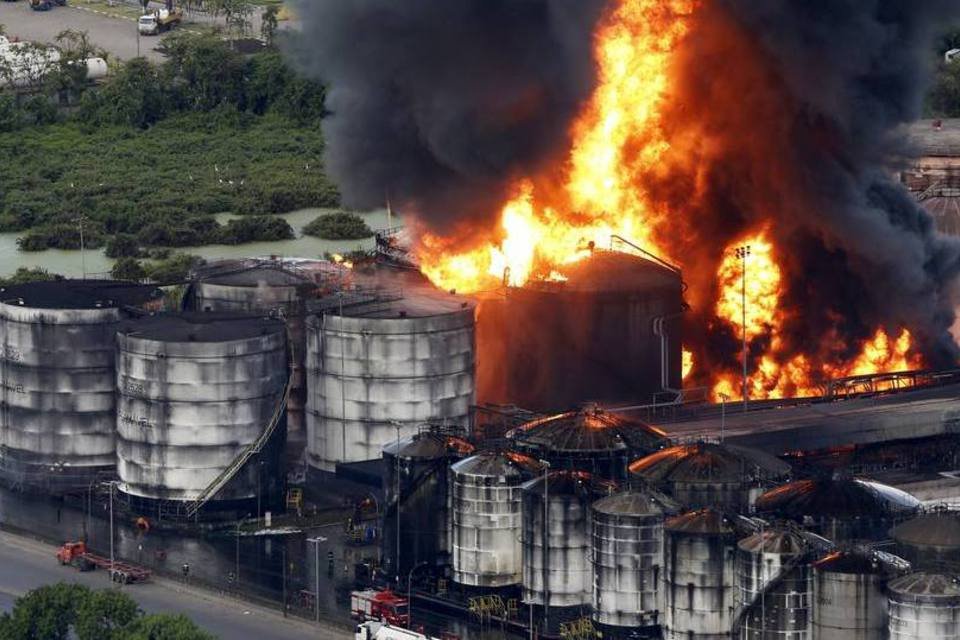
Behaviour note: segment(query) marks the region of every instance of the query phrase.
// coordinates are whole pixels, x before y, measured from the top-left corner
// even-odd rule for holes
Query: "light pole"
[[[396,542],[395,565],[396,581],[399,588],[400,568],[400,520],[401,514],[400,507],[401,503],[400,486],[400,439],[401,423],[394,421],[391,423],[395,426],[397,434],[396,443],[396,481],[395,485],[396,499]]]
[[[412,567],[408,574],[407,593],[408,619],[407,629],[413,629],[412,608],[413,610],[412,601],[412,575],[420,567],[428,565],[430,561],[423,561]]]
[[[320,542],[324,539],[320,537],[314,538],[307,538],[307,542],[314,545],[315,573],[315,590],[314,594],[315,606],[315,620],[318,624],[320,621],[319,596],[320,580],[319,549]]]
[[[85,215],[81,214],[75,220],[79,227],[82,274],[83,279],[86,279],[85,254],[84,232],[83,227],[84,223],[89,219]]]
[[[114,488],[117,481],[114,480],[103,483],[109,485],[109,514],[110,524],[109,522],[110,534],[110,577],[113,578],[113,571],[115,563],[114,526],[114,510],[113,506],[114,498]]]
[[[746,273],[747,259],[751,253],[751,245],[745,244],[736,248],[736,256],[741,259],[741,286],[742,308],[742,360],[743,374],[742,387],[743,409],[746,413],[748,406],[747,344],[746,325]]]

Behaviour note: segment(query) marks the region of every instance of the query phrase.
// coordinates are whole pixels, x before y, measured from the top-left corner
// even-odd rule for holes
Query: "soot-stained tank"
[[[586,402],[647,403],[666,386],[677,390],[681,384],[681,324],[683,283],[679,270],[655,259],[618,251],[596,251],[590,256],[563,269],[565,280],[538,282],[508,289],[505,297],[484,299],[479,310],[478,343],[482,358],[478,371],[478,396],[482,402],[512,404],[539,411],[558,411]],[[662,324],[661,337],[653,331]]]
[[[737,564],[738,572],[737,608],[741,611],[738,637],[750,640],[808,640],[812,632],[812,570],[806,559],[808,549],[805,540],[795,532],[785,529],[765,529],[738,542]]]
[[[890,532],[890,536],[897,542],[896,553],[911,562],[915,569],[937,571],[947,567],[954,571],[960,571],[960,512],[938,509],[918,516],[896,526]]]
[[[768,513],[803,524],[805,528],[836,542],[860,539],[878,540],[885,539],[890,528],[913,515],[921,505],[918,500],[904,491],[880,483],[858,478],[837,476],[830,478],[805,479],[788,483],[767,491],[756,500],[755,507],[758,513]]]
[[[473,587],[501,587],[519,584],[522,579],[523,568],[521,543],[522,521],[522,484],[541,469],[534,459],[517,453],[484,451],[456,463],[451,468],[451,509],[452,513],[451,560],[453,579],[457,584]]]
[[[670,443],[663,432],[653,426],[623,418],[616,414],[605,411],[597,405],[589,403],[577,410],[535,419],[508,433],[515,449],[537,458],[547,460],[555,470],[581,470],[602,478],[620,481],[627,479],[629,462],[657,450]]]
[[[591,506],[591,553],[593,568],[593,620],[603,632],[605,638],[628,637],[635,629],[653,627],[662,622],[663,601],[661,583],[663,576],[663,525],[666,517],[676,513],[679,507],[674,501],[662,494],[649,490],[627,490],[598,500]]]
[[[451,516],[449,512],[449,471],[451,464],[471,453],[474,447],[464,439],[441,428],[431,428],[386,446],[383,450],[385,503],[384,507],[382,545],[383,549],[382,567],[388,576],[405,576],[416,567],[426,564],[440,566],[448,563]],[[399,515],[399,537],[396,535]]]
[[[210,312],[264,313],[279,311],[286,323],[290,335],[291,363],[291,390],[287,403],[288,437],[292,455],[301,453],[305,442],[305,426],[306,376],[304,370],[306,346],[305,324],[307,313],[307,303],[312,299],[323,294],[325,283],[335,277],[327,271],[336,270],[333,265],[317,261],[309,261],[298,264],[290,261],[249,259],[220,261],[202,267],[195,273],[185,301],[185,307],[192,310]]]
[[[280,485],[276,456],[283,437],[283,397],[287,381],[286,334],[282,320],[237,314],[192,313],[166,314],[122,323],[116,336],[119,349],[117,372],[118,405],[116,418],[119,489],[134,501],[194,501],[250,446],[271,434],[280,441],[264,442],[264,453],[253,457],[213,499],[222,504],[256,498],[258,490],[275,495]]]
[[[593,576],[589,555],[590,551],[590,504],[598,498],[614,490],[610,482],[597,482],[589,473],[578,471],[553,471],[544,476],[537,476],[523,485],[523,517],[522,540],[523,568],[523,601],[529,604],[552,608],[581,607],[589,604],[591,600]]]
[[[307,329],[308,398],[307,403],[307,462],[315,470],[335,473],[336,465],[380,458],[383,446],[401,437],[412,435],[425,423],[467,428],[471,406],[475,404],[475,304],[459,296],[441,292],[428,285],[408,283],[395,300],[337,308],[309,319]]]
[[[63,280],[31,283],[0,288],[0,392],[0,475],[12,487],[58,492],[87,487],[97,477],[115,470],[115,333],[118,322],[134,310],[162,306],[163,294],[158,288],[125,282]]]
[[[718,510],[703,509],[686,513],[667,519],[664,526],[665,536],[664,606],[663,631],[665,640],[722,640],[731,638],[731,630],[735,597],[735,555],[737,531],[733,523]]]
[[[743,513],[748,509],[755,496],[775,481],[785,479],[790,471],[789,465],[766,453],[736,445],[699,442],[666,448],[631,463],[629,468],[631,473],[669,495],[682,504],[692,508],[714,507],[731,509]]]
[[[889,620],[888,624],[889,640],[960,640],[960,586],[956,577],[951,574],[916,572],[898,578],[889,584]]]
[[[885,637],[888,625],[886,585],[889,580],[909,570],[909,564],[904,560],[883,552],[854,550],[837,550],[830,553],[813,563],[813,611],[812,630],[814,640],[872,640]]]

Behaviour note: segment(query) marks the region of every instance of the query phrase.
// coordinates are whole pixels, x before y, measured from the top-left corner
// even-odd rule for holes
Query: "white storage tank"
[[[312,317],[307,321],[307,462],[315,471],[335,472],[337,464],[378,459],[384,446],[399,438],[414,435],[422,424],[467,427],[471,408],[475,401],[475,304],[460,296],[444,293],[426,285],[403,290],[401,299],[381,303],[363,304],[329,309],[323,315]]]
[[[660,622],[663,608],[662,586],[663,570],[663,526],[666,515],[677,513],[678,505],[664,495],[651,491],[628,490],[597,500],[591,507],[591,555],[594,576],[592,589],[593,619],[606,637],[625,636],[637,628],[657,626]]]
[[[916,572],[901,577],[889,583],[889,640],[960,640],[960,586],[955,576],[937,573]]]
[[[116,384],[118,391],[116,425],[118,437],[117,456],[120,491],[135,499],[184,502],[194,500],[261,435],[282,411],[282,400],[287,379],[286,334],[282,320],[223,313],[187,313],[155,316],[122,324],[116,337],[119,347]],[[236,477],[213,498],[219,502],[253,499],[276,481],[276,461],[268,459],[266,469],[259,469],[260,458],[238,470]]]
[[[521,541],[522,523],[522,484],[539,470],[539,464],[531,458],[515,453],[485,451],[460,461],[451,466],[451,505],[452,519],[451,562],[454,583],[476,587],[502,587],[521,583],[523,570]]]
[[[672,517],[665,522],[664,585],[664,605],[663,628],[665,640],[722,640],[730,638],[734,611],[736,531],[731,522],[719,510],[703,509]]]

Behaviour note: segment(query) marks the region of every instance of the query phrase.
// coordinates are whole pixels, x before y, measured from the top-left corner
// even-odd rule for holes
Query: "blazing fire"
[[[674,168],[684,166],[690,139],[698,138],[696,129],[683,138],[671,137],[666,112],[672,96],[672,61],[684,44],[692,17],[703,0],[621,0],[602,20],[595,36],[597,87],[572,126],[570,154],[551,176],[528,176],[515,182],[512,196],[502,209],[496,230],[480,232],[471,228],[447,238],[423,233],[417,251],[422,271],[438,286],[467,293],[520,285],[532,280],[563,280],[564,267],[587,256],[595,249],[610,248],[616,235],[627,239],[647,250],[704,276],[701,265],[686,265],[687,244],[670,240],[697,221],[677,221],[685,213],[653,196],[645,185]],[[775,230],[761,227],[743,235],[722,254],[713,284],[696,283],[698,292],[712,291],[713,325],[746,344],[748,355],[748,394],[754,399],[816,394],[821,383],[829,378],[919,368],[923,363],[913,351],[910,332],[903,328],[895,337],[881,328],[860,345],[848,345],[837,336],[825,336],[829,349],[798,346],[783,328],[796,314],[784,306],[784,258],[778,254]],[[739,353],[728,354],[726,370],[702,372],[715,400],[741,398],[743,377],[730,361],[739,361]],[[683,378],[694,370],[695,352],[683,349]],[[696,193],[701,177],[693,170],[690,188]]]

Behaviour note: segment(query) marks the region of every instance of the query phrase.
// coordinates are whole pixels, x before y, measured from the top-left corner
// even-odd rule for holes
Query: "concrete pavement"
[[[55,547],[0,531],[0,611],[10,611],[16,598],[37,587],[58,582],[68,582],[82,584],[92,588],[119,588],[135,599],[144,611],[151,613],[176,613],[186,615],[203,628],[223,639],[256,640],[267,638],[282,640],[324,639],[341,640],[352,638],[352,633],[340,627],[328,625],[318,625],[285,617],[273,611],[232,599],[218,597],[212,593],[165,579],[154,579],[151,583],[118,587],[112,584],[102,571],[83,573],[59,565],[55,559]]]

